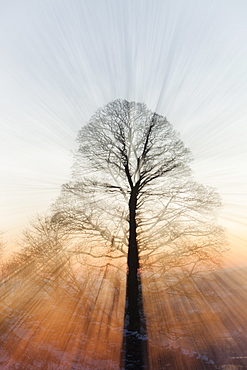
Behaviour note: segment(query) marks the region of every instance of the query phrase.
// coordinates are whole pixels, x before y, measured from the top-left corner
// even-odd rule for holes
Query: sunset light
[[[46,370],[89,369],[150,369],[154,370],[247,369],[247,250],[246,246],[247,174],[247,3],[242,0],[72,0],[12,1],[2,0],[0,4],[0,191],[1,195],[0,212],[0,369]]]

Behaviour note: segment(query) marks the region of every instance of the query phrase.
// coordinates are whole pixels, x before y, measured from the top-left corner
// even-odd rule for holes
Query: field
[[[67,271],[59,271],[56,277],[35,272],[30,265],[30,270],[26,269],[16,271],[2,279],[1,288],[0,344],[0,369],[119,369],[121,363],[123,336],[125,293],[125,275],[109,267],[96,271],[92,269],[85,274],[78,273],[73,275]],[[247,369],[247,268],[237,268],[212,273],[198,280],[194,279],[188,284],[180,284],[179,289],[166,290],[162,276],[145,272],[142,273],[142,285],[144,305],[148,336],[149,369]]]

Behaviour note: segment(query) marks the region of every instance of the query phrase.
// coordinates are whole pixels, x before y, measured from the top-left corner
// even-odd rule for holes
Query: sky
[[[0,227],[8,248],[13,248],[21,233],[35,215],[46,212],[59,194],[61,185],[69,180],[78,131],[97,109],[118,98],[145,103],[149,108],[166,117],[180,134],[182,139],[191,150],[194,157],[193,167],[195,177],[198,181],[216,188],[221,196],[223,207],[220,212],[219,222],[225,227],[232,251],[227,260],[236,265],[247,264],[246,226],[247,190],[247,2],[243,0],[47,0],[38,1],[24,0],[18,1],[0,0]]]

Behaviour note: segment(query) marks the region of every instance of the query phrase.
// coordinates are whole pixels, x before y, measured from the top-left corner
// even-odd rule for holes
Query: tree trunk
[[[138,191],[136,185],[132,190],[129,202],[129,234],[128,257],[127,264],[128,264],[127,287],[126,294],[126,298],[128,306],[129,315],[129,322],[127,330],[130,331],[139,331],[140,327],[140,320],[138,300],[139,283],[138,282],[137,272],[139,267],[139,261],[137,239],[136,211],[137,207],[137,195]]]
[[[129,270],[137,271],[139,267],[138,247],[137,244],[137,229],[136,221],[137,199],[138,189],[136,185],[132,190],[129,202],[129,234],[128,255],[128,262],[127,260]]]
[[[138,188],[136,185],[132,190],[129,202],[129,234],[128,257],[127,261],[128,267],[127,277],[126,298],[124,331],[123,348],[123,355],[122,364],[125,369],[148,369],[147,341],[147,337],[145,319],[143,309],[141,281],[139,270],[139,265],[138,247],[137,238],[137,227],[136,220],[137,200]]]

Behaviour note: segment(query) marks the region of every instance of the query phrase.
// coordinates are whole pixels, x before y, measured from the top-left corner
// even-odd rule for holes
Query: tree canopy
[[[78,137],[79,148],[76,153],[71,182],[63,185],[61,195],[54,207],[54,220],[59,221],[67,231],[80,236],[79,251],[94,258],[105,256],[119,258],[127,256],[133,242],[142,266],[150,266],[161,269],[165,272],[173,268],[181,268],[189,274],[201,269],[202,264],[214,265],[219,262],[224,245],[223,240],[223,230],[217,225],[216,210],[220,205],[220,199],[215,190],[197,183],[194,179],[189,164],[192,159],[191,153],[185,146],[179,135],[165,117],[151,111],[144,104],[118,99],[99,109],[79,132]]]

